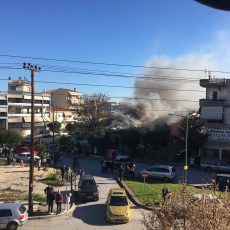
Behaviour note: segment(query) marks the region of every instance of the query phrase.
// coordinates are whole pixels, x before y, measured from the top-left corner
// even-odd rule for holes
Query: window
[[[169,173],[169,169],[163,168],[157,168],[156,171],[159,172],[165,173]]]
[[[213,100],[217,100],[217,92],[213,92],[212,98]]]
[[[5,217],[12,216],[12,213],[10,209],[1,209],[0,212],[0,217]]]

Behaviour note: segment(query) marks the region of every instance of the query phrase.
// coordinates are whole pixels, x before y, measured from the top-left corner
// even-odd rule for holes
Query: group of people
[[[51,185],[47,185],[49,186],[44,189],[44,193],[46,194],[46,205],[48,205],[48,213],[50,214],[54,214],[53,212],[53,210],[54,200],[56,204],[56,215],[60,214],[62,209],[62,205],[64,202],[64,198],[62,194],[59,189],[55,194],[53,187]],[[66,210],[69,210],[70,206],[71,197],[72,195],[70,191],[67,191],[66,196],[65,205],[66,203]]]

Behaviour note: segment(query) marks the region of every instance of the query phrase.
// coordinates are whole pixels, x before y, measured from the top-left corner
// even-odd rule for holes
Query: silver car
[[[19,227],[17,226],[23,225],[28,219],[28,214],[27,210],[22,204],[18,203],[0,203],[0,229],[15,230]]]
[[[153,166],[148,168],[141,171],[141,175],[147,175],[151,178],[162,179],[166,181],[175,179],[176,175],[176,168],[174,166],[162,165],[153,165]]]

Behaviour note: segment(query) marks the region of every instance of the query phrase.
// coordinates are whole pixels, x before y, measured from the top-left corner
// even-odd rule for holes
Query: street
[[[109,229],[120,230],[125,229],[129,230],[142,229],[142,226],[140,222],[142,218],[142,214],[143,210],[139,208],[132,204],[131,211],[131,221],[126,224],[111,224],[106,221],[105,204],[106,199],[110,188],[113,188],[118,186],[116,182],[113,178],[112,174],[106,174],[106,176],[103,176],[100,171],[100,166],[98,161],[96,160],[80,159],[80,165],[81,169],[94,176],[96,181],[99,186],[99,193],[100,197],[99,201],[95,202],[88,202],[83,204],[79,204],[73,213],[65,216],[60,216],[47,219],[33,220],[29,220],[25,225],[20,228],[22,230],[40,230],[44,229],[55,230],[63,229],[74,230],[80,230],[103,229]],[[69,159],[65,159],[65,164],[69,166],[70,162]]]

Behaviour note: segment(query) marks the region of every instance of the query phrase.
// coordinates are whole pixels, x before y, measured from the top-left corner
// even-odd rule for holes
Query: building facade
[[[31,129],[31,83],[21,77],[17,80],[13,80],[9,79],[8,85],[7,104],[7,113],[6,128],[14,130],[20,133],[24,136],[30,135]],[[48,93],[35,93],[34,97],[35,103],[34,105],[35,109],[35,135],[40,134],[46,130],[47,123],[50,122],[50,115],[51,95]]]
[[[204,147],[200,151],[200,155],[201,159],[219,160],[223,160],[230,163],[230,79],[216,79],[212,78],[208,79],[200,79],[200,86],[206,88],[206,99],[200,99],[200,117],[204,124],[204,131],[208,135],[208,140]]]
[[[52,105],[51,113],[52,111],[51,119],[58,122],[62,123],[62,128],[64,128],[68,123],[72,123],[77,122],[77,117],[75,111],[76,107],[80,104],[83,94],[78,91],[69,89],[62,88],[58,88],[58,89],[48,91],[51,95],[51,102],[52,100],[51,107]]]

